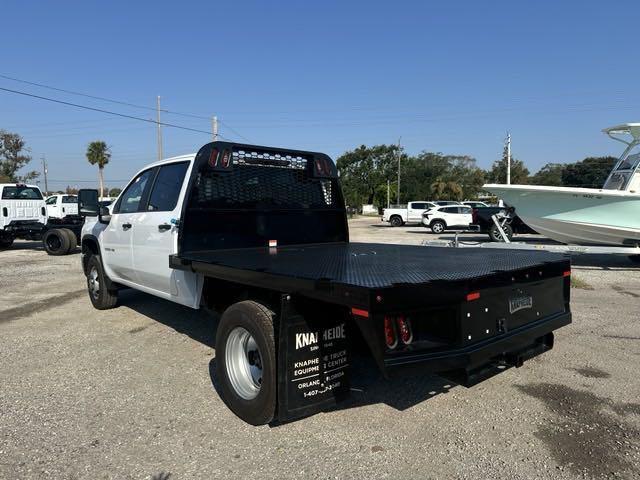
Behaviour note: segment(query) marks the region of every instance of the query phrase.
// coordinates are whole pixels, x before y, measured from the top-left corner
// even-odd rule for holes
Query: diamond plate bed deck
[[[364,243],[330,243],[270,248],[251,248],[189,252],[171,256],[170,265],[174,268],[191,270],[225,280],[248,282],[260,287],[289,289],[296,291],[320,290],[329,293],[335,287],[357,290],[378,291],[398,287],[423,286],[427,284],[453,287],[467,282],[480,283],[489,277],[493,287],[502,272],[511,279],[511,273],[539,269],[540,276],[551,274],[549,267],[556,273],[569,265],[567,258],[562,255],[545,252],[492,250],[482,249],[459,249],[435,247]],[[351,300],[364,298],[353,291]],[[340,296],[345,297],[344,291]]]

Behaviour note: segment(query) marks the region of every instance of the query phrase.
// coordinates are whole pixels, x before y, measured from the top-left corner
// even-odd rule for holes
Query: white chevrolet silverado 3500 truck
[[[83,265],[90,300],[98,310],[115,307],[119,289],[130,287],[191,308],[206,307],[223,312],[217,326],[214,362],[221,396],[230,409],[246,422],[256,425],[302,417],[329,407],[350,393],[351,357],[354,352],[369,353],[385,378],[403,372],[436,373],[468,387],[553,348],[553,331],[571,322],[569,302],[569,260],[561,255],[523,251],[501,251],[498,256],[484,249],[461,249],[349,242],[346,210],[335,165],[325,154],[214,141],[202,147],[196,155],[177,157],[152,164],[138,172],[109,209],[100,208],[97,190],[79,191],[79,211],[85,218],[81,239]]]
[[[38,186],[15,183],[0,184],[0,249],[11,247],[15,238],[34,239],[38,238],[47,223],[47,212],[44,199]]]

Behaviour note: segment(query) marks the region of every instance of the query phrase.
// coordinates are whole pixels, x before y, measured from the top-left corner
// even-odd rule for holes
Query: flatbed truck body
[[[87,216],[83,230],[83,261],[91,300],[98,309],[115,306],[118,288],[132,287],[196,308],[207,306],[223,312],[216,338],[216,362],[224,401],[239,417],[252,424],[291,420],[320,410],[349,395],[350,360],[356,338],[362,341],[385,377],[408,371],[437,373],[468,387],[510,366],[520,367],[524,361],[553,347],[553,331],[571,322],[569,299],[570,262],[566,256],[551,253],[428,248],[419,246],[357,243],[349,242],[346,212],[334,163],[324,154],[219,142],[205,145],[185,166],[173,210],[168,211],[144,245],[135,243],[135,232],[153,211],[156,186],[162,168],[174,164],[169,160],[151,167],[153,173],[139,173],[108,212],[98,210],[96,191],[80,191],[80,213]],[[131,264],[127,269],[115,261],[110,230],[122,240],[131,231]],[[143,200],[136,208],[139,218],[130,211],[118,218],[130,190],[141,184],[139,177],[150,183],[135,194]],[[164,293],[133,277],[154,279],[163,267],[174,288]],[[158,252],[154,265],[142,262],[163,234],[170,235],[166,250]],[[185,285],[191,296],[185,300]]]

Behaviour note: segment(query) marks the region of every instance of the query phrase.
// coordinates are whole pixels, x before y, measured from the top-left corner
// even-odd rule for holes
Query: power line
[[[210,135],[213,133],[211,132],[168,123],[160,122],[153,120],[111,111],[87,106],[64,101],[50,98],[15,90],[0,87],[0,90],[16,94],[35,98],[51,102],[88,110],[104,113],[117,116],[136,120],[163,126],[175,128]],[[224,137],[220,135],[220,137],[226,140],[231,140]]]
[[[40,83],[28,81],[5,75],[0,74],[0,78],[2,78],[17,82],[60,92],[112,103],[155,112],[158,109],[155,108],[105,97],[87,94],[70,90],[63,89]],[[161,109],[160,111],[164,113],[199,119],[209,120],[210,117],[194,114]],[[248,139],[224,122],[220,121],[220,123],[224,125],[238,136],[248,142],[251,142]]]

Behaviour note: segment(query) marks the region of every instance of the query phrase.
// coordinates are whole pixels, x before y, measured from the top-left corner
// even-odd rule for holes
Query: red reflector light
[[[402,343],[406,345],[411,343],[413,339],[412,331],[411,327],[410,320],[405,318],[404,316],[397,316],[397,323],[399,334],[400,339]]]
[[[384,329],[385,341],[388,348],[392,349],[396,347],[398,343],[398,339],[397,339],[394,321],[393,317],[385,316],[384,321]]]
[[[571,274],[571,270],[570,270],[563,272],[563,277],[569,277]]]
[[[367,318],[369,317],[369,312],[365,310],[356,308],[351,308],[351,311],[352,315]]]
[[[214,149],[211,150],[208,162],[211,167],[215,167],[217,166],[218,158],[218,150],[214,148]]]
[[[472,301],[476,300],[480,298],[480,292],[474,292],[467,294],[466,299],[468,301]]]

